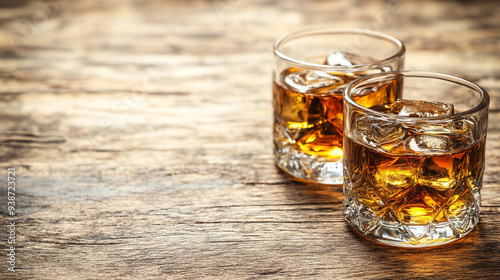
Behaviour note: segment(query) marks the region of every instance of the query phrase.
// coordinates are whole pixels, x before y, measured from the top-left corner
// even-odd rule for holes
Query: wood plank
[[[0,273],[2,279],[326,279],[434,278],[441,279],[498,279],[500,275],[500,191],[498,187],[500,179],[500,55],[500,7],[491,1],[309,1],[247,1],[231,0],[201,1],[54,1],[5,2],[0,11],[0,169],[2,182],[6,182],[7,168],[15,166],[17,182],[16,273],[7,272],[7,230],[1,230],[2,251]],[[456,243],[428,249],[402,249],[377,244],[359,235],[349,228],[342,215],[342,187],[296,183],[273,165],[271,134],[271,46],[277,38],[294,30],[318,25],[371,28],[397,36],[407,45],[406,68],[451,73],[476,81],[488,89],[492,98],[480,224],[471,234]],[[0,188],[0,225],[7,225],[7,188]]]

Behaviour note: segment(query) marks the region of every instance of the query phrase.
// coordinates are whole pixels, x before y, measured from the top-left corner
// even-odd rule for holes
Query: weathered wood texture
[[[251,1],[229,0],[203,1],[84,1],[49,0],[45,1],[1,1],[0,17],[0,179],[1,234],[0,279],[310,279],[399,279],[403,278],[500,279],[500,5],[494,1]],[[297,29],[320,25],[369,28],[393,34],[407,45],[406,68],[451,73],[474,80],[488,89],[492,97],[480,226],[458,243],[428,249],[400,249],[377,244],[354,233],[342,218],[342,190],[340,186],[316,186],[294,182],[274,167],[271,149],[271,47],[276,38]],[[7,272],[6,179],[8,167],[15,167],[17,182],[16,273]]]

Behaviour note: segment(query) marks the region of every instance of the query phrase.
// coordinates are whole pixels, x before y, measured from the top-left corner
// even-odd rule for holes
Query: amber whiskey
[[[430,132],[411,123],[401,125],[389,124],[384,132],[378,134],[374,129],[383,130],[385,124],[375,120],[367,120],[360,116],[351,123],[358,129],[347,137],[344,144],[345,184],[344,200],[347,217],[357,217],[351,223],[357,224],[359,229],[369,236],[370,234],[379,235],[382,227],[387,231],[382,234],[386,236],[407,235],[393,239],[405,239],[414,244],[423,244],[443,241],[438,236],[462,235],[470,231],[477,222],[479,215],[480,189],[484,166],[485,139],[476,142],[473,136],[475,128],[472,122],[461,122],[451,123]],[[449,230],[451,233],[433,233],[432,231]]]
[[[343,91],[348,83],[369,73],[365,72],[353,73],[342,73],[315,71],[291,67],[282,71],[280,80],[281,84],[274,82],[273,87],[274,95],[275,125],[281,126],[288,139],[280,139],[295,145],[297,149],[308,155],[315,156],[333,161],[340,160],[343,156]],[[380,104],[390,103],[401,97],[397,85],[397,81],[374,84],[371,90],[359,93],[354,98],[359,104],[369,107]]]

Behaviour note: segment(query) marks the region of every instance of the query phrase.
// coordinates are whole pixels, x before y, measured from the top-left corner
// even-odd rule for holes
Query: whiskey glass
[[[474,229],[479,220],[481,193],[485,161],[485,144],[487,131],[489,98],[487,91],[479,85],[464,79],[446,74],[408,71],[376,74],[358,79],[347,86],[344,95],[344,215],[347,222],[362,234],[377,241],[391,245],[407,247],[423,247],[444,244],[461,238]],[[398,101],[366,105],[356,101],[366,95],[379,92],[398,91]]]
[[[273,69],[273,100],[274,114],[273,135],[275,162],[277,166],[297,180],[316,183],[331,184],[342,184],[343,132],[343,91],[348,83],[360,77],[377,73],[403,70],[405,48],[402,42],[391,36],[378,32],[360,29],[316,28],[292,33],[278,40],[274,46]],[[372,103],[394,101],[397,97],[393,95],[383,96],[374,94],[361,101],[368,105]]]

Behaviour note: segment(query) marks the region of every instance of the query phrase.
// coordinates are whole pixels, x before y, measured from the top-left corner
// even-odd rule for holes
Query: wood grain
[[[7,168],[16,167],[17,184],[16,273],[7,272],[7,230],[1,230],[0,279],[393,279],[416,278],[455,279],[496,279],[500,278],[500,63],[500,7],[493,1],[264,1],[217,0],[213,1],[4,1],[0,10],[0,176],[6,183]],[[400,249],[377,244],[358,235],[348,227],[342,216],[342,187],[310,185],[295,182],[274,167],[271,143],[271,48],[276,39],[294,30],[320,25],[369,28],[389,33],[401,39],[407,45],[406,68],[450,73],[473,80],[488,89],[492,97],[480,224],[467,237],[453,244],[427,249]],[[6,225],[7,188],[0,189],[1,225]]]

